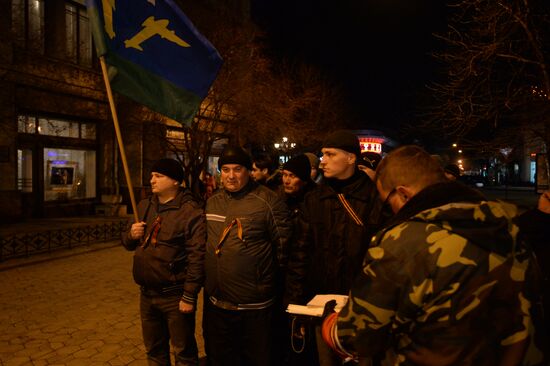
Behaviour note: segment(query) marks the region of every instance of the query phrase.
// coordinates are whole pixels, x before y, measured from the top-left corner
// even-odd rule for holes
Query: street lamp
[[[282,137],[282,138],[281,142],[274,143],[274,147],[279,153],[282,163],[286,163],[290,158],[291,154],[291,150],[295,148],[296,147],[296,143],[288,141],[290,140],[286,137]]]

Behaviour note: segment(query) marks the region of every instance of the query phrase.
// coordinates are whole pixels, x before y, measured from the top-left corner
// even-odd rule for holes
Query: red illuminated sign
[[[383,139],[373,138],[359,138],[360,145],[361,149],[361,152],[374,152],[380,154],[382,153],[382,145]]]

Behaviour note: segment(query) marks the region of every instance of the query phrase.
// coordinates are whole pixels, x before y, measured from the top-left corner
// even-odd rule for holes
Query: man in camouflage
[[[481,194],[459,183],[447,181],[439,164],[418,146],[406,146],[396,150],[383,159],[377,170],[377,188],[382,199],[389,204],[396,215],[374,238],[365,258],[363,269],[351,290],[348,303],[339,314],[333,313],[325,319],[323,326],[323,338],[336,352],[345,357],[358,358],[364,362],[370,358],[384,365],[499,365],[544,364],[543,356],[533,342],[534,327],[531,315],[534,304],[531,286],[531,258],[527,249],[517,238],[518,228],[511,220],[517,215],[516,207],[507,203],[486,201]]]

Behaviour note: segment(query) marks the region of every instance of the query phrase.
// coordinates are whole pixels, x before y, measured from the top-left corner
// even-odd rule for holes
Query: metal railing
[[[96,224],[42,231],[30,232],[25,232],[0,236],[0,262],[12,258],[27,257],[35,254],[48,253],[62,249],[67,249],[90,244],[115,240],[119,240],[122,232],[126,230],[127,224],[126,218],[114,221],[100,223]]]

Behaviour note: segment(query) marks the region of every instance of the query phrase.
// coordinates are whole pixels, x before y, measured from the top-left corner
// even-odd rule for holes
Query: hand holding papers
[[[305,306],[301,305],[289,304],[286,311],[292,314],[319,317],[323,316],[323,311],[326,303],[331,300],[335,300],[336,302],[335,311],[339,312],[347,302],[348,296],[344,295],[326,294],[317,295]]]

